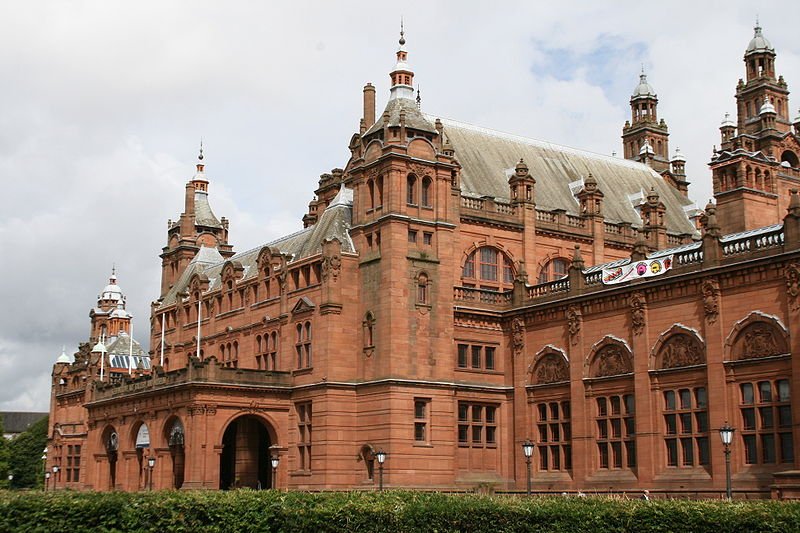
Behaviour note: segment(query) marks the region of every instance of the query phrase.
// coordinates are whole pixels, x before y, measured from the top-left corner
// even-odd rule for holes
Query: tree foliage
[[[4,431],[3,417],[0,414],[0,488],[8,488],[9,458],[9,442],[3,437]]]
[[[46,417],[31,426],[12,440],[9,444],[9,465],[14,477],[10,488],[16,489],[29,488],[41,488],[43,484],[42,471],[43,467],[41,458],[43,450],[47,443],[47,432],[50,418]]]

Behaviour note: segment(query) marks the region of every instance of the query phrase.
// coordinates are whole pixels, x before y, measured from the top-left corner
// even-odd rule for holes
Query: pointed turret
[[[643,67],[638,84],[634,89],[630,100],[631,112],[631,119],[625,123],[622,134],[624,153],[625,158],[646,163],[658,172],[669,171],[668,127],[663,119],[659,120],[657,112],[658,99],[655,91],[648,81]]]

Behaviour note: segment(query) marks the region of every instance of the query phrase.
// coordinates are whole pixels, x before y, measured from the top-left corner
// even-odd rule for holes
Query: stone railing
[[[110,399],[120,396],[142,392],[174,387],[185,384],[241,384],[282,387],[287,387],[291,385],[291,372],[268,371],[249,369],[230,368],[219,365],[215,357],[211,357],[202,362],[195,358],[191,359],[186,367],[168,372],[156,370],[150,375],[146,375],[132,379],[125,377],[117,383],[99,383],[95,391],[93,401]]]
[[[530,299],[537,298],[554,294],[559,293],[569,292],[570,288],[570,284],[568,276],[560,279],[527,287],[527,297]]]
[[[782,247],[784,243],[784,233],[782,225],[775,225],[759,229],[726,236],[720,239],[723,257],[728,257],[760,251],[775,248]]]
[[[508,202],[489,197],[478,198],[461,196],[461,207],[466,210],[480,211],[486,214],[502,215],[506,217],[512,217],[516,215],[516,207]]]
[[[512,292],[502,292],[476,288],[468,287],[454,287],[454,300],[457,306],[462,303],[481,304],[492,306],[503,306],[511,303]]]

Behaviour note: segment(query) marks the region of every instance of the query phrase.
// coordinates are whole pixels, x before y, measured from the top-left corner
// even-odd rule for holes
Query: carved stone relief
[[[333,255],[323,257],[322,264],[322,278],[324,282],[331,278],[335,281],[338,279],[341,267],[341,258],[339,254],[334,253]]]
[[[625,349],[621,346],[617,344],[611,344],[602,348],[597,355],[596,377],[604,377],[633,373],[632,362]]]
[[[643,331],[646,323],[645,316],[645,301],[643,293],[636,292],[630,296],[631,320],[632,328],[635,335],[640,335]]]
[[[739,360],[766,357],[787,353],[787,348],[783,339],[778,336],[774,327],[766,322],[756,322],[747,326],[740,332],[734,345],[734,357]]]
[[[787,297],[790,310],[795,311],[800,307],[800,280],[800,265],[794,263],[786,267],[785,274]]]
[[[523,352],[525,343],[525,325],[523,319],[517,317],[512,322],[512,342],[513,352],[515,355],[519,355]]]
[[[568,331],[571,344],[573,345],[577,344],[582,324],[582,314],[580,308],[573,305],[568,308],[566,314]]]
[[[547,384],[569,381],[569,369],[568,365],[561,355],[553,353],[549,353],[543,357],[536,366],[534,372],[535,382],[538,384]]]
[[[684,367],[703,364],[705,363],[705,356],[703,348],[698,340],[687,334],[675,334],[668,338],[660,350],[661,362],[661,368],[667,369]]]
[[[717,319],[719,312],[719,295],[720,291],[718,282],[713,279],[706,279],[701,286],[701,294],[703,301],[704,312],[706,320],[709,324],[713,324]]]

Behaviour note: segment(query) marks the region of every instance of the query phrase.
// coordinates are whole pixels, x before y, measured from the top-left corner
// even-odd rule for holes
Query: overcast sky
[[[134,335],[147,346],[150,302],[159,296],[161,247],[165,244],[167,218],[177,218],[183,206],[183,186],[192,175],[200,137],[204,141],[211,202],[216,215],[230,218],[230,240],[240,252],[298,229],[321,173],[346,165],[349,138],[357,129],[362,107],[361,89],[368,80],[377,86],[379,113],[386,100],[401,14],[405,20],[408,56],[421,89],[423,110],[431,114],[605,154],[621,153],[620,129],[630,113],[628,102],[643,63],[660,100],[659,113],[669,124],[671,152],[678,146],[687,157],[691,196],[702,208],[712,193],[707,165],[724,112],[734,112],[734,86],[745,71],[742,60],[757,14],[778,55],[777,68],[792,89],[800,88],[800,2],[568,2],[564,8],[553,2],[416,2],[392,3],[366,2],[192,2],[0,2],[0,171],[0,250],[3,254],[0,281],[0,410],[48,410],[50,372],[63,344],[71,354],[89,334],[89,313],[115,262],[119,281],[135,319]],[[800,96],[791,101],[792,117],[799,111]]]

